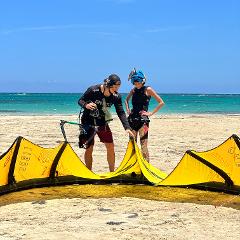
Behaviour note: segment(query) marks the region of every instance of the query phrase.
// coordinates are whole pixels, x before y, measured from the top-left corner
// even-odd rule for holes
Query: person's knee
[[[105,143],[105,145],[108,151],[114,151],[114,143]]]
[[[146,146],[147,148],[148,143],[147,139],[140,139],[140,142],[141,146]]]
[[[85,154],[92,154],[93,152],[93,145],[91,145],[85,150]]]

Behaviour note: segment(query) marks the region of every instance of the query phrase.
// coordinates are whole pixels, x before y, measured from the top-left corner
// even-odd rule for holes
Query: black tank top
[[[148,111],[149,104],[151,97],[151,96],[146,95],[146,90],[148,86],[143,86],[143,87],[139,89],[135,88],[134,89],[132,97],[132,104],[133,108],[132,110],[133,114],[139,114],[140,111],[145,110],[143,111]]]

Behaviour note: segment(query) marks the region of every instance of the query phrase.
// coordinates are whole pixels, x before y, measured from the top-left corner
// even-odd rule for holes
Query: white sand
[[[222,207],[206,206],[187,203],[173,203],[127,198],[103,199],[62,199],[12,204],[0,207],[0,239],[121,239],[240,239],[240,212],[234,209]],[[167,115],[152,119],[151,124],[149,147],[152,164],[157,167],[169,173],[180,160],[186,150],[191,149],[202,151],[210,149],[220,144],[234,133],[239,134],[240,117],[228,115]],[[75,120],[77,116],[0,116],[0,153],[5,152],[10,146],[17,136],[21,135],[31,141],[44,147],[52,147],[57,145],[62,138],[58,119]],[[114,135],[116,156],[117,167],[123,158],[128,139],[119,121],[115,119],[111,126]],[[105,151],[102,144],[96,141],[93,168],[94,172],[103,172],[108,171]],[[66,130],[70,142],[77,154],[82,158],[83,150],[77,148],[77,127],[67,125]]]

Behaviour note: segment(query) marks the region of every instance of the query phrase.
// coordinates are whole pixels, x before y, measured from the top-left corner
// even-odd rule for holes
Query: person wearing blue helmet
[[[149,124],[150,120],[149,117],[156,113],[160,109],[164,106],[164,102],[161,97],[157,94],[153,88],[149,86],[145,86],[146,78],[144,74],[141,70],[136,71],[135,67],[130,73],[128,78],[134,86],[128,95],[125,101],[126,108],[128,115],[128,120],[131,128],[136,140],[138,135],[139,135],[142,152],[144,158],[149,162],[149,158],[148,143],[148,138]],[[152,97],[159,103],[151,113],[148,109],[151,98]],[[130,109],[129,104],[129,99],[132,99],[132,109]]]

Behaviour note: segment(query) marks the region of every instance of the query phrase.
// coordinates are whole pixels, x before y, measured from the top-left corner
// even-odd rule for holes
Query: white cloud
[[[117,33],[110,32],[96,31],[91,31],[93,32],[89,32],[89,34],[95,34],[105,36],[119,36],[119,34]]]
[[[90,27],[89,25],[79,24],[71,24],[67,25],[51,25],[47,26],[29,27],[16,28],[14,29],[4,30],[0,31],[1,34],[6,35],[14,33],[23,32],[40,31],[54,31],[64,29],[74,29],[79,28]]]
[[[145,32],[150,33],[166,32],[169,31],[176,31],[189,30],[194,28],[193,26],[187,25],[185,26],[175,26],[167,27],[153,28],[145,31]]]

